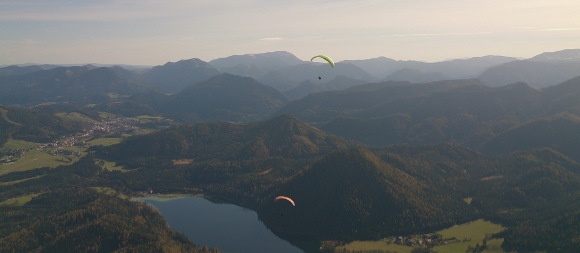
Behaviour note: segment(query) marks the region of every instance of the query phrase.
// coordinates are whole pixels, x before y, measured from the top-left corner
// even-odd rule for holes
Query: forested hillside
[[[540,90],[531,88],[523,82],[495,88],[485,87],[476,80],[460,80],[418,84],[388,82],[362,85],[339,91],[317,93],[289,103],[276,113],[290,113],[300,119],[315,124],[325,131],[347,139],[359,141],[369,145],[380,146],[398,144],[421,145],[449,142],[458,143],[478,150],[497,154],[534,148],[549,147],[576,158],[574,146],[580,145],[576,137],[575,122],[580,110],[580,78],[575,78],[561,84]]]
[[[120,144],[105,149],[107,156],[120,160],[129,160],[141,158],[153,158],[163,160],[171,159],[188,158],[204,161],[212,159],[227,160],[243,160],[275,158],[279,157],[288,158],[308,158],[326,154],[347,146],[347,142],[339,138],[328,134],[302,122],[291,116],[284,115],[266,121],[244,124],[222,122],[202,123],[181,126],[164,130],[147,135],[130,138]]]
[[[107,157],[122,161],[130,168],[139,168],[131,173],[116,173],[111,179],[118,188],[133,191],[145,191],[150,188],[160,192],[210,193],[232,202],[255,209],[270,228],[285,239],[299,236],[346,240],[379,238],[396,235],[428,232],[479,218],[490,219],[509,228],[501,237],[506,238],[505,249],[524,249],[529,241],[538,239],[536,234],[522,235],[518,232],[533,228],[550,229],[562,219],[575,219],[579,202],[573,200],[580,191],[580,164],[553,150],[544,149],[499,156],[488,156],[456,144],[445,144],[415,147],[411,146],[396,146],[370,149],[329,142],[314,141],[313,137],[322,133],[290,117],[285,116],[253,125],[219,124],[200,124],[187,128],[179,127],[140,137],[99,151]],[[281,153],[272,152],[273,143],[268,136],[273,129],[284,147],[296,146],[287,140],[305,138],[318,145],[320,152],[300,153],[306,149],[281,149]],[[574,228],[555,235],[543,230],[544,244],[547,249],[554,245],[551,241],[558,241],[559,247],[568,248],[577,246],[576,242],[554,238],[573,238]],[[262,150],[268,150],[268,156],[246,156],[243,140],[253,143],[261,137],[265,148],[249,152],[253,154],[265,154]],[[296,202],[296,207],[272,200],[279,195],[291,196]],[[541,225],[546,215],[556,217],[552,223]],[[192,148],[200,145],[208,148],[207,152]],[[146,147],[166,147],[153,152]],[[519,224],[531,224],[523,228]]]
[[[33,179],[14,184],[0,184],[0,208],[2,215],[0,226],[0,249],[9,252],[76,252],[83,251],[106,252],[117,251],[142,252],[219,252],[211,249],[197,247],[181,235],[170,229],[162,217],[150,207],[142,203],[131,201],[125,196],[119,193],[102,191],[107,188],[95,187],[107,184],[104,180],[99,178],[102,169],[90,158],[85,158],[71,166],[58,168],[51,171],[42,169],[29,172],[16,172],[0,177],[0,183],[8,182],[33,176]],[[20,205],[1,203],[3,201],[22,196],[30,196],[30,200]]]
[[[0,106],[0,148],[10,138],[35,142],[49,142],[61,136],[71,132],[80,130],[83,126],[82,122],[76,122],[60,118],[49,114],[37,112],[24,108]]]
[[[9,146],[27,145],[38,147],[68,135],[84,137],[67,151],[75,157],[58,156],[64,146],[55,145],[53,150],[33,150],[56,164],[33,163],[23,166],[17,162],[41,160],[34,156],[25,157],[22,149],[2,150],[3,166],[9,166],[0,177],[0,251],[17,252],[219,252],[215,249],[199,247],[169,228],[158,212],[130,199],[148,192],[163,194],[199,194],[252,209],[272,232],[296,245],[303,239],[342,242],[429,233],[481,218],[508,228],[499,234],[488,234],[487,238],[503,238],[502,249],[508,252],[576,252],[580,245],[580,76],[539,89],[532,81],[489,85],[489,79],[464,79],[411,84],[408,79],[440,80],[443,75],[458,76],[453,70],[461,63],[470,78],[484,67],[502,63],[483,74],[507,72],[510,78],[529,63],[496,57],[425,64],[380,58],[337,63],[335,67],[301,60],[285,51],[266,54],[228,57],[208,63],[194,59],[133,71],[119,67],[98,67],[90,65],[70,67],[54,66],[0,67],[0,147],[10,140]],[[554,78],[543,71],[572,73],[578,62],[565,53],[546,54],[530,60],[537,71],[523,77]],[[398,81],[373,82],[392,72]],[[421,66],[421,70],[386,69],[403,65]],[[291,197],[296,205],[273,199],[281,195]]]

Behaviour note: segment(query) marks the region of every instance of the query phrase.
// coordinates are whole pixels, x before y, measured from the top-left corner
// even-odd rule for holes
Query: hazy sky
[[[540,53],[580,47],[580,0],[316,0],[85,0],[81,1],[65,0],[0,0],[0,65],[28,63],[57,63],[62,64],[87,63],[160,65],[170,61],[197,58],[207,61],[231,55],[277,51],[288,51],[305,60],[315,54],[327,54],[336,61],[352,59],[365,59],[383,56],[399,60],[439,61],[448,59],[492,55],[530,57]]]

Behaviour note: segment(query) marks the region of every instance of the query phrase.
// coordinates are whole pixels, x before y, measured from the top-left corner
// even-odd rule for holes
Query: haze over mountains
[[[6,105],[57,107],[77,110],[84,104],[94,104],[92,109],[86,107],[82,110],[102,109],[130,116],[142,114],[162,115],[183,122],[217,121],[248,122],[265,119],[272,115],[290,114],[339,136],[371,145],[413,144],[420,145],[444,142],[454,142],[481,150],[491,150],[490,145],[498,142],[497,138],[507,141],[506,134],[514,135],[538,122],[567,123],[573,125],[561,131],[573,131],[580,105],[577,98],[579,78],[571,79],[580,74],[579,50],[564,50],[559,52],[545,53],[527,60],[491,56],[434,63],[425,63],[409,61],[396,61],[385,58],[338,62],[334,69],[326,64],[303,61],[287,52],[274,52],[261,54],[231,56],[206,63],[198,59],[184,60],[155,67],[145,71],[137,72],[118,67],[95,67],[90,65],[78,67],[61,67],[33,66],[21,67],[13,66],[0,69],[0,100]],[[570,146],[577,142],[571,137],[572,143],[552,146],[572,156]],[[435,81],[440,78],[458,77],[471,76],[481,73],[479,78]],[[378,69],[383,69],[383,75],[393,71],[382,82],[376,79]],[[226,72],[234,69],[261,70],[232,74]],[[500,80],[514,79],[509,82],[495,81],[490,85],[492,78]],[[512,78],[530,80],[531,84]],[[539,89],[533,85],[551,87]],[[497,75],[493,73],[509,73],[509,75]],[[390,77],[397,81],[386,81]],[[543,71],[552,73],[544,76]]]
[[[580,48],[540,54],[530,59],[491,56],[432,63],[394,60],[382,57],[364,60],[338,62],[333,69],[328,64],[301,60],[286,51],[232,56],[207,62],[191,59],[138,70],[114,66],[8,66],[0,69],[0,145],[12,140],[47,142],[66,134],[82,131],[89,123],[117,117],[138,122],[143,118],[168,120],[168,124],[152,125],[156,129],[128,137],[119,133],[123,140],[116,145],[94,147],[78,163],[53,169],[37,169],[0,175],[0,201],[27,194],[45,194],[44,189],[58,189],[54,195],[44,195],[36,201],[73,196],[99,206],[98,213],[105,215],[108,211],[99,204],[101,200],[127,207],[127,214],[140,209],[127,201],[111,200],[85,187],[110,188],[129,195],[154,189],[160,193],[212,194],[257,211],[267,226],[284,238],[306,237],[324,240],[376,239],[394,235],[430,232],[480,218],[500,223],[509,229],[498,237],[505,238],[504,249],[525,252],[539,250],[565,252],[580,246],[577,236],[580,225],[580,152]],[[29,249],[19,236],[29,231],[39,237],[45,214],[39,214],[35,222],[0,223],[0,245],[19,245],[13,249]],[[281,193],[292,195],[299,204],[290,210],[271,201]],[[98,161],[110,161],[125,167],[123,172],[103,170]],[[155,230],[167,240],[184,240],[160,227]],[[87,209],[84,201],[75,201],[71,211]],[[124,234],[134,228],[126,226],[123,231],[111,229],[114,233]],[[46,213],[52,215],[61,207],[51,206]],[[130,224],[131,220],[119,217],[118,224]],[[115,248],[118,243],[113,237],[107,247]],[[27,215],[25,208],[10,215]],[[64,238],[76,238],[77,234],[71,233]],[[70,187],[85,189],[71,192]],[[23,230],[14,231],[15,224]]]
[[[368,82],[385,81],[408,81],[414,83],[457,79],[478,78],[488,86],[501,86],[517,82],[525,82],[535,88],[547,87],[567,80],[577,76],[580,62],[578,54],[580,49],[568,49],[555,52],[547,52],[528,59],[517,59],[512,57],[496,56],[487,56],[430,63],[424,62],[395,60],[384,57],[362,60],[347,60],[337,63],[335,69],[330,69],[324,64],[299,59],[290,53],[282,51],[256,54],[236,55],[205,62],[198,59],[192,59],[173,62],[147,69],[141,67],[136,70],[126,66],[125,68],[136,73],[132,76],[123,76],[128,79],[136,80],[147,86],[157,87],[163,91],[175,93],[188,86],[223,72],[241,76],[251,77],[266,85],[271,86],[283,92],[295,88],[305,81],[320,81],[316,79],[320,76],[323,83],[334,79],[338,76],[345,76],[352,79]],[[24,74],[57,67],[53,65],[9,66],[0,68],[0,76]]]

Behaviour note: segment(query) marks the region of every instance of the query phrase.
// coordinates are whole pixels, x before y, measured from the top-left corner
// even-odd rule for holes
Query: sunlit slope
[[[82,127],[84,123],[80,121],[75,121],[45,113],[37,112],[30,109],[15,107],[0,106],[0,147],[10,138],[19,140],[23,140],[33,142],[49,142],[61,136],[74,131],[79,131]]]
[[[19,229],[7,230],[0,226],[0,248],[12,252],[81,252],[90,249],[103,252],[121,251],[136,252],[216,252],[198,248],[182,235],[170,229],[160,214],[144,204],[103,194],[87,188],[70,188],[66,189],[57,189],[34,197],[23,205],[13,208],[7,209],[6,218],[15,220],[14,225],[18,225]],[[37,215],[26,219],[18,218],[27,214],[26,210]]]
[[[193,158],[198,160],[211,159],[234,160],[263,159],[271,157],[301,158],[326,154],[347,146],[347,142],[337,137],[328,134],[298,120],[291,116],[284,115],[265,121],[248,124],[238,124],[223,122],[201,123],[170,128],[149,134],[130,138],[118,144],[104,149],[106,155],[120,160],[135,159],[141,157],[151,157],[159,159],[174,159]]]

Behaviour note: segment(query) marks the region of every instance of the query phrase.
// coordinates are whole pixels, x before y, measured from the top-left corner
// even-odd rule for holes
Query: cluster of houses
[[[6,165],[10,164],[14,162],[20,157],[24,154],[25,151],[20,149],[16,150],[0,149],[0,165]]]
[[[417,235],[405,236],[399,236],[392,239],[392,243],[398,244],[399,245],[403,245],[411,247],[427,247],[431,248],[438,245],[442,245],[446,244],[451,241],[456,241],[456,238],[444,239],[441,234],[433,233],[428,234]]]
[[[129,120],[122,118],[116,118],[92,124],[89,128],[85,129],[81,132],[69,135],[63,136],[56,140],[50,143],[42,143],[30,148],[9,150],[5,149],[0,149],[0,165],[8,165],[16,161],[27,152],[33,150],[40,150],[45,152],[54,156],[63,156],[66,158],[70,159],[81,156],[81,152],[77,152],[64,149],[64,147],[79,146],[85,146],[87,140],[93,139],[100,135],[113,132],[123,132],[136,129]]]
[[[84,133],[89,136],[93,136],[97,133],[123,132],[138,129],[132,123],[131,121],[125,118],[115,118],[93,124],[91,128]]]

